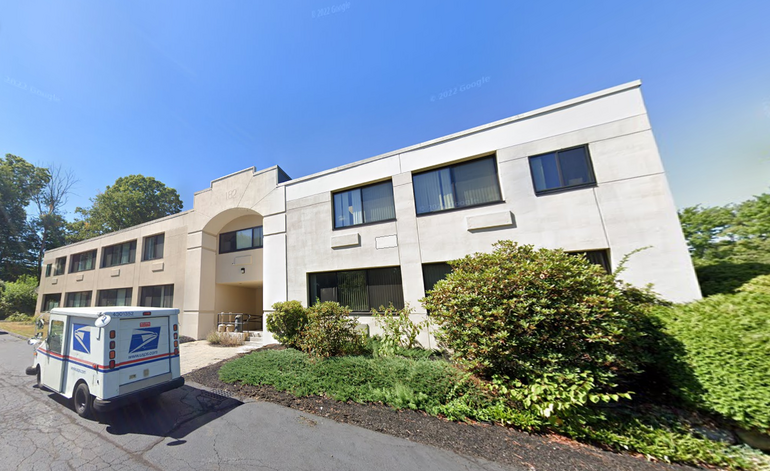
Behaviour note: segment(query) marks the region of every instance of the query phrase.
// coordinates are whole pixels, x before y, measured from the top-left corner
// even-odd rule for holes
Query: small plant
[[[215,345],[219,345],[221,342],[221,337],[219,332],[215,331],[211,331],[207,336],[206,339],[210,344]]]
[[[276,303],[272,306],[275,311],[267,316],[267,328],[275,337],[280,342],[285,346],[298,349],[301,334],[307,325],[308,321],[307,309],[303,307],[299,301],[292,300],[290,301]]]
[[[357,330],[358,320],[349,317],[350,312],[348,308],[342,306],[335,302],[318,302],[307,310],[307,324],[300,334],[299,345],[301,350],[317,358],[326,358],[334,356],[356,354],[364,351],[366,343],[365,335]]]
[[[375,323],[382,330],[381,339],[377,353],[382,356],[390,356],[395,355],[399,348],[406,349],[411,349],[422,346],[416,339],[422,329],[428,327],[430,321],[418,322],[416,323],[409,318],[413,311],[408,305],[401,309],[397,309],[391,304],[386,308],[381,305],[379,310],[372,310],[371,313],[375,319]]]

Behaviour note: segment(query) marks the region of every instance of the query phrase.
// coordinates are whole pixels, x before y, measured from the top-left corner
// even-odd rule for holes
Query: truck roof
[[[146,312],[150,312],[149,316],[165,316],[178,314],[180,309],[172,308],[142,307],[130,306],[119,306],[117,307],[88,307],[66,308],[54,308],[49,312],[53,314],[92,318],[98,318],[101,314],[106,314],[112,317],[144,317]]]

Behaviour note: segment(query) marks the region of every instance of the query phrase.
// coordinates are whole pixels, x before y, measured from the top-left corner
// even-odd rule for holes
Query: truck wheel
[[[43,387],[41,379],[41,371],[39,366],[37,366],[36,371],[36,377],[37,385],[38,389],[42,389]]]
[[[78,415],[84,418],[89,418],[92,414],[92,410],[93,398],[86,383],[80,382],[76,387],[73,396],[74,409]]]

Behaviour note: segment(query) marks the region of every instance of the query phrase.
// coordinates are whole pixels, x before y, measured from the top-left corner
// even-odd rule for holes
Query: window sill
[[[595,182],[590,183],[572,186],[558,188],[540,191],[535,191],[535,196],[544,196],[553,194],[557,194],[581,189],[592,188],[597,187],[597,183]]]
[[[349,229],[355,229],[360,227],[369,226],[391,222],[395,222],[397,219],[393,217],[392,219],[382,220],[372,222],[356,224],[347,226],[337,227],[333,227],[333,231],[339,231]]]
[[[246,251],[249,250],[262,249],[263,247],[264,246],[260,246],[258,247],[254,247],[246,248],[223,252],[221,251],[218,252],[219,255],[228,254]]]
[[[418,218],[426,216],[455,212],[470,209],[486,207],[503,204],[505,200],[496,201],[485,203],[469,206],[465,206],[434,211],[416,214]]]

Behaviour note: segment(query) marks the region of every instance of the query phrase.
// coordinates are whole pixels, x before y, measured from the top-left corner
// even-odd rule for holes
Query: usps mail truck
[[[34,364],[26,369],[27,374],[36,376],[38,385],[53,391],[73,401],[75,411],[84,418],[95,412],[102,412],[182,386],[184,381],[180,374],[178,309],[138,307],[95,307],[91,308],[54,308],[49,313],[47,337],[29,340],[35,347]]]

